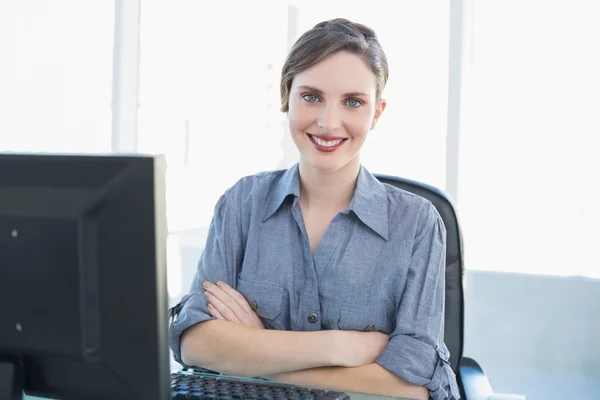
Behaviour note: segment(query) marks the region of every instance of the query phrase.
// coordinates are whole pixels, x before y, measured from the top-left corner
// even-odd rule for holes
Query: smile
[[[348,138],[344,138],[334,137],[325,139],[323,136],[319,137],[311,134],[307,134],[314,146],[317,150],[324,151],[328,152],[333,151],[340,147]]]

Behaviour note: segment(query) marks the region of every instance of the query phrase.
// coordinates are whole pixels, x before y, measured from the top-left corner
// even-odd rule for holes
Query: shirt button
[[[374,330],[375,328],[375,326],[374,325],[370,325],[365,328],[365,332],[370,332]]]
[[[311,313],[308,317],[308,322],[311,323],[316,323],[318,321],[318,317],[316,313]]]
[[[256,312],[258,308],[258,306],[256,302],[252,301],[249,303],[252,310]]]

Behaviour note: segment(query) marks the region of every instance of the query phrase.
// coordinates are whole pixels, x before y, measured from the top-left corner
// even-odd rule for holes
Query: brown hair
[[[281,112],[289,112],[289,96],[293,79],[297,74],[311,67],[332,54],[342,51],[346,51],[355,54],[363,59],[366,64],[370,67],[376,78],[377,88],[376,98],[380,101],[382,92],[387,82],[389,73],[387,59],[375,33],[372,29],[364,25],[341,18],[337,18],[319,23],[300,37],[292,47],[282,69],[280,86],[281,104]]]

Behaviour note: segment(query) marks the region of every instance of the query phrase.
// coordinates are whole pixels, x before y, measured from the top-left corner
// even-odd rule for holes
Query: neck
[[[319,170],[307,165],[301,161],[299,164],[300,188],[300,201],[304,203],[307,207],[346,209],[353,197],[360,168],[360,164],[357,160],[349,163],[341,169],[335,171],[327,172]]]

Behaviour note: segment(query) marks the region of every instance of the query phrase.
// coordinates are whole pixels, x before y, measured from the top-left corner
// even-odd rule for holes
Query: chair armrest
[[[494,394],[487,377],[478,363],[471,358],[463,357],[461,360],[459,367],[459,379],[465,396],[465,400],[487,400],[489,396]]]

